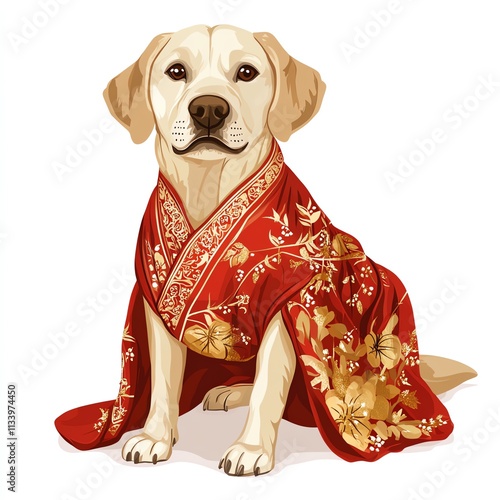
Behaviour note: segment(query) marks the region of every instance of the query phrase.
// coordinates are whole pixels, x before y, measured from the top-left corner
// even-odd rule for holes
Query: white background
[[[498,452],[500,400],[497,381],[499,321],[498,188],[500,113],[499,3],[494,0],[403,0],[384,28],[374,23],[374,14],[395,4],[388,1],[318,1],[220,0],[189,0],[184,2],[69,0],[42,27],[29,31],[26,22],[44,22],[40,1],[24,0],[2,5],[2,144],[0,246],[2,295],[0,319],[4,374],[1,394],[6,394],[7,382],[17,383],[18,443],[17,498],[73,499],[78,498],[204,498],[208,499],[343,498],[365,497],[375,499],[462,498],[485,490],[498,495]],[[169,462],[154,466],[126,464],[119,457],[119,447],[79,453],[59,439],[52,421],[69,408],[116,397],[119,376],[121,336],[132,280],[93,318],[81,314],[89,297],[110,297],[105,290],[114,273],[132,275],[136,236],[142,215],[157,176],[152,137],[141,146],[133,145],[124,129],[116,125],[77,167],[57,178],[53,163],[64,163],[69,147],[75,147],[109,115],[101,94],[108,81],[134,61],[156,34],[198,24],[234,24],[252,31],[271,31],[292,55],[319,70],[328,88],[319,116],[282,146],[286,161],[305,183],[334,224],[358,237],[370,257],[393,270],[406,284],[420,323],[420,352],[446,356],[474,366],[480,376],[443,397],[456,425],[453,437],[437,445],[417,447],[372,464],[344,462],[326,450],[316,430],[283,425],[278,448],[278,465],[272,474],[256,478],[228,478],[217,467],[219,456],[238,434],[246,412],[208,415],[196,410],[181,419],[181,438]],[[416,140],[430,138],[434,128],[443,128],[447,139],[392,191],[383,173],[397,170],[399,155],[409,158]],[[56,352],[50,336],[63,331],[69,323],[76,323],[80,332]],[[482,77],[498,83],[478,105],[472,97]],[[472,112],[460,122],[451,120],[454,106],[465,101]],[[370,36],[348,61],[341,44],[362,45],[361,31],[368,29]],[[421,309],[432,308],[427,320]],[[0,427],[6,435],[5,416]],[[20,42],[23,31],[31,36]],[[33,369],[29,376],[19,370]]]

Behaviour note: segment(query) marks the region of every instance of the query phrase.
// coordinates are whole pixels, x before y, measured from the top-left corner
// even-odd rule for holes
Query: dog
[[[292,58],[271,34],[250,32],[231,26],[222,25],[214,27],[196,26],[154,38],[136,63],[111,80],[103,94],[110,112],[127,129],[134,143],[142,143],[156,130],[155,150],[162,180],[175,188],[177,204],[183,207],[184,215],[177,214],[178,233],[183,240],[189,231],[196,232],[238,188],[254,176],[276,148],[275,140],[287,141],[293,133],[309,122],[319,110],[326,87],[317,71]],[[393,374],[405,350],[407,371],[419,362],[413,340],[398,339],[392,332],[404,320],[394,314],[376,331],[376,318],[367,328],[367,338],[354,350],[352,335],[341,322],[329,328],[334,313],[312,305],[310,315],[297,311],[295,323],[285,317],[285,309],[276,310],[265,323],[255,360],[254,382],[214,386],[206,393],[202,402],[204,410],[226,410],[249,405],[249,412],[241,434],[222,456],[219,465],[228,475],[242,476],[267,473],[274,468],[276,438],[300,357],[306,374],[318,375],[310,382],[317,395],[319,386],[341,435],[340,441],[364,452],[377,447],[370,445],[375,427],[363,421],[367,414],[354,418],[348,400],[349,389],[340,392],[326,377],[343,377],[349,387],[362,383],[349,376],[356,372],[355,363],[366,353],[373,369],[381,369],[379,374],[363,381],[363,394],[374,393],[366,401],[373,415],[380,413],[373,402],[382,400],[380,385],[386,373]],[[122,456],[126,461],[155,463],[168,460],[178,439],[179,408],[189,348],[203,355],[219,356],[218,345],[222,345],[227,360],[240,356],[224,339],[234,339],[238,329],[217,318],[211,309],[203,315],[208,323],[205,329],[195,325],[186,329],[182,341],[171,333],[177,323],[170,316],[159,314],[151,297],[139,296],[144,312],[150,368],[150,396],[147,415],[141,432],[127,440],[122,449]],[[321,240],[326,261],[367,263],[359,245],[347,236],[331,237],[322,231],[308,240],[309,252],[304,258],[312,269],[316,265],[313,255]],[[318,326],[320,339],[330,333],[338,347],[320,349],[315,341],[312,351],[328,360],[352,351],[346,365],[323,365],[300,349],[304,335]],[[399,421],[406,416],[396,412],[384,418],[392,425],[378,425],[376,432],[388,440],[399,433],[416,440],[423,433],[416,425],[404,425]],[[476,374],[450,361],[439,378],[441,392]],[[234,268],[243,265],[252,253],[243,243],[235,242],[220,260]],[[151,259],[153,289],[165,281],[165,257],[149,245],[146,252]],[[338,269],[332,264],[306,283],[316,293],[333,290],[332,273]],[[311,228],[321,216],[315,206],[305,207],[297,203],[300,224]],[[125,412],[121,403],[110,411],[100,408],[102,416],[94,427],[101,433],[112,414]],[[287,217],[274,211],[272,218],[282,226],[284,237],[291,235]],[[362,314],[362,299],[353,294],[344,303],[355,306],[352,314]],[[281,259],[281,253],[274,265],[268,261],[254,271],[253,279],[256,283],[265,267],[271,271]],[[130,380],[123,376],[119,399],[125,398]],[[380,270],[380,281],[389,288],[390,272]],[[244,349],[250,338],[241,333],[236,347]],[[247,306],[248,296],[240,294],[237,305],[243,311]],[[307,267],[290,259],[294,274]],[[303,309],[315,302],[302,292]],[[270,234],[271,242],[281,249],[282,240]],[[128,347],[121,363],[125,366],[133,347]],[[213,255],[207,252],[196,265],[201,266]],[[404,392],[392,384],[385,394]],[[172,242],[172,260],[181,251]],[[369,297],[372,293],[364,281],[361,290]],[[134,339],[127,333],[123,337],[133,346]],[[352,274],[344,279],[344,284],[356,280]],[[426,368],[428,381],[436,370]],[[397,380],[405,384],[405,369]],[[406,293],[402,293],[397,307],[406,300]],[[362,274],[373,272],[366,263]],[[310,326],[302,326],[306,317],[311,318]],[[372,434],[358,427],[360,421]],[[446,419],[440,415],[441,424],[446,428]],[[406,399],[407,406],[417,405]],[[161,198],[163,204],[173,200]]]
[[[151,114],[140,107],[128,109],[120,98],[117,80],[111,82],[104,95],[112,113],[124,125],[127,114],[142,113],[141,118],[133,118],[134,127],[129,129],[133,141],[140,144],[157,126],[156,155],[162,172],[176,187],[195,229],[228,194],[260,165],[268,154],[273,136],[284,141],[296,130],[307,123],[319,109],[325,88],[318,74],[312,70],[296,91],[302,95],[292,96],[287,93],[285,80],[276,90],[271,57],[276,66],[292,62],[271,34],[252,34],[243,30],[222,26],[212,29],[198,26],[169,35],[163,35],[153,40],[142,56],[150,75],[149,84]],[[270,323],[259,352],[259,368],[254,384],[214,390],[207,394],[203,404],[206,409],[221,409],[223,400],[226,408],[250,404],[252,408],[240,438],[227,450],[219,465],[230,475],[268,472],[274,467],[274,451],[278,428],[295,365],[293,349],[282,320],[279,315]],[[127,441],[122,452],[124,459],[135,457],[135,462],[167,461],[178,438],[176,411],[165,411],[179,400],[186,347],[168,334],[160,318],[146,305],[150,347],[155,345],[152,359],[153,379],[151,410],[143,432]],[[148,92],[148,83],[131,72],[140,82],[131,82],[141,94]],[[298,117],[291,116],[285,129],[280,115],[292,109]],[[204,193],[204,187],[214,182],[221,188],[217,193]],[[306,114],[301,108],[309,98],[311,107]],[[236,138],[231,129],[243,129]],[[186,128],[179,129],[177,125],[187,123]],[[226,183],[217,182],[224,176]],[[166,374],[164,366],[171,367]],[[311,82],[315,84],[311,95]]]

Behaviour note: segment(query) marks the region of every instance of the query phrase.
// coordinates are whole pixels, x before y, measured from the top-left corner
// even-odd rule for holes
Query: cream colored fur
[[[156,129],[156,153],[160,169],[175,187],[183,202],[193,227],[198,227],[232,190],[259,167],[269,152],[273,137],[286,141],[292,133],[307,123],[319,110],[325,87],[317,72],[292,58],[270,33],[252,33],[229,26],[197,26],[172,34],[165,34],[155,37],[138,60],[110,82],[104,93],[111,114],[129,131],[133,142],[142,143]],[[222,457],[219,465],[228,475],[245,475],[266,473],[273,468],[276,439],[296,363],[295,355],[281,315],[277,313],[268,326],[258,353],[256,378],[253,385],[214,388],[205,396],[203,407],[207,410],[227,410],[236,406],[249,405],[248,417],[239,437]],[[186,352],[186,347],[170,335],[155,312],[145,303],[151,366],[152,388],[150,411],[143,431],[126,442],[122,451],[123,458],[137,463],[167,460],[178,437],[177,424]],[[177,154],[173,147],[185,147],[197,138],[195,126],[189,112],[189,105],[196,97],[215,94],[228,102],[230,111],[223,125],[216,133],[218,139],[229,147],[247,144],[237,155],[210,144],[202,145],[185,154]],[[252,65],[260,75],[250,83],[235,80],[236,71],[244,63]],[[188,75],[185,81],[175,81],[164,73],[174,63],[182,63]],[[235,128],[240,135],[234,138]]]
[[[132,140],[137,143],[145,142],[155,127],[157,132],[155,148],[160,170],[175,187],[182,200],[193,227],[197,228],[231,191],[258,168],[269,153],[273,137],[286,141],[293,132],[307,123],[319,109],[325,88],[317,72],[290,57],[273,36],[267,33],[254,34],[229,26],[196,26],[176,33],[160,35],[154,38],[137,61],[110,82],[103,95],[112,114],[130,133]],[[257,371],[254,385],[215,388],[206,395],[203,408],[210,410],[226,409],[249,404],[248,418],[241,435],[222,457],[220,464],[229,475],[263,474],[273,469],[276,438],[296,362],[290,339],[280,314],[269,323],[257,356]],[[168,333],[159,317],[146,305],[146,311],[152,375],[152,391],[150,411],[143,431],[126,442],[122,451],[123,458],[137,463],[167,460],[178,437],[177,429],[178,409],[185,359],[185,347]],[[196,139],[196,128],[189,112],[189,105],[196,97],[214,94],[228,101],[230,112],[223,126],[216,133],[221,142],[233,148],[246,143],[244,150],[236,154],[208,145],[202,145],[185,154],[177,154],[173,147],[183,148]],[[237,81],[234,76],[242,64],[250,64],[260,75],[250,83]],[[167,68],[181,61],[188,75],[185,82],[174,81],[164,73]]]

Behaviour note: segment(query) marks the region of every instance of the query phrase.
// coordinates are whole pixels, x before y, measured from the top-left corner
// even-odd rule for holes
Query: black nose
[[[229,113],[229,104],[221,97],[210,95],[196,97],[190,104],[188,110],[195,123],[201,128],[209,130],[214,130],[221,127]]]

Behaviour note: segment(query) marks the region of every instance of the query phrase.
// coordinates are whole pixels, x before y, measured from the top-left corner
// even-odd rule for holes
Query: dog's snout
[[[211,95],[203,95],[192,100],[189,106],[189,112],[195,123],[203,129],[212,130],[219,128],[223,123],[225,119],[229,114],[229,105],[226,100],[220,97]]]

